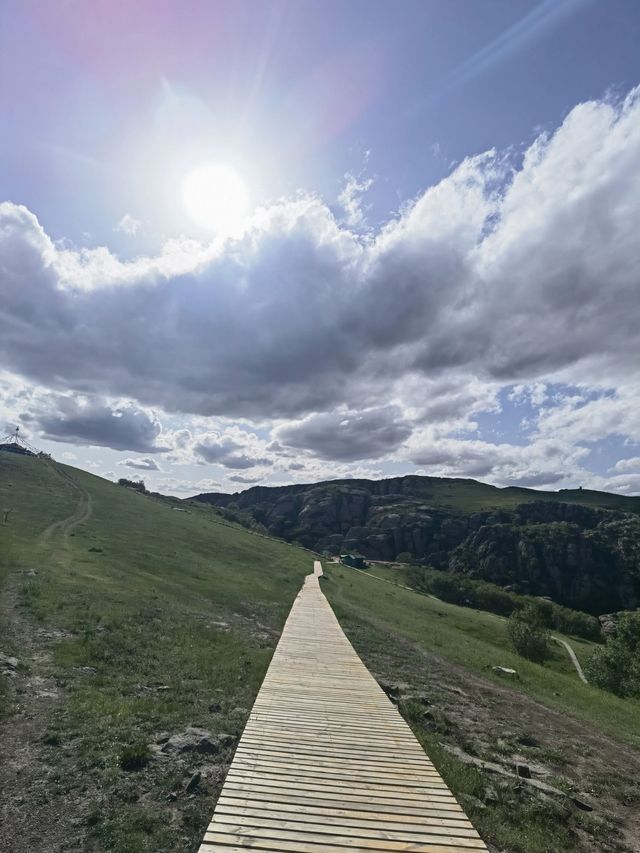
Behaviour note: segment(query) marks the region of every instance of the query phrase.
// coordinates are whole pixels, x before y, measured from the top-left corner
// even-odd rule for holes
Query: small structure
[[[6,435],[0,439],[0,451],[9,452],[29,456],[41,456],[40,452],[20,436],[18,425],[13,432]]]
[[[367,564],[363,557],[350,554],[341,554],[340,557],[340,561],[341,563],[350,567],[361,569],[367,568]]]

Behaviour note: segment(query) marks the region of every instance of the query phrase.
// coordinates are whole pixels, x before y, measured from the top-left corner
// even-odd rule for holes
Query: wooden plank
[[[249,849],[275,853],[376,853],[408,851],[415,853],[462,853],[487,849],[399,713],[358,658],[320,589],[321,565],[317,560],[295,601],[241,739],[199,853],[238,853]]]
[[[452,796],[450,799],[410,795],[395,797],[377,792],[363,791],[338,792],[326,791],[316,788],[310,788],[304,786],[304,795],[321,800],[339,801],[344,804],[349,803],[363,803],[400,809],[406,807],[420,808],[427,806],[436,806],[442,809],[448,808],[459,810],[459,806]],[[264,795],[284,797],[288,799],[301,797],[301,786],[274,786],[268,782],[253,781],[242,783],[237,783],[231,778],[225,785],[225,790],[240,792],[244,794],[258,792]]]
[[[349,819],[344,817],[336,818],[332,816],[310,816],[293,812],[287,813],[270,812],[266,810],[260,810],[227,808],[217,808],[217,813],[220,820],[253,826],[265,825],[274,828],[296,829],[302,831],[325,832],[329,834],[342,834],[346,828],[358,830],[352,834],[362,837],[385,837],[402,839],[423,833],[426,825],[430,833],[452,837],[477,837],[475,830],[465,825],[453,826],[433,823],[395,823],[378,819]]]
[[[318,853],[319,848],[324,851],[332,849],[332,846],[342,851],[346,849],[365,851],[411,851],[411,853],[433,853],[433,846],[444,843],[460,852],[462,850],[487,850],[481,839],[444,839],[424,833],[422,842],[369,839],[345,835],[328,837],[322,834],[288,832],[284,830],[269,831],[262,828],[242,828],[226,824],[214,824],[205,832],[205,841],[239,844],[245,843],[253,849],[275,849],[285,851],[295,850],[304,853]]]
[[[424,815],[400,815],[396,813],[372,813],[342,808],[314,806],[296,806],[294,810],[289,804],[273,802],[262,802],[255,800],[236,799],[230,796],[223,795],[219,798],[216,808],[218,812],[229,813],[282,815],[301,819],[308,818],[315,821],[320,820],[324,823],[338,825],[347,825],[354,821],[366,826],[371,825],[404,825],[413,827],[418,826],[446,826],[457,827],[461,822],[466,826],[466,817],[437,817],[440,813],[433,809]]]

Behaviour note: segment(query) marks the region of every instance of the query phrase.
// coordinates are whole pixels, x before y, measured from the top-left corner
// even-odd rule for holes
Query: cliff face
[[[197,499],[221,506],[236,505],[264,525],[272,534],[330,554],[355,550],[370,559],[393,560],[402,552],[409,552],[413,558],[438,568],[461,572],[525,593],[548,596],[559,603],[596,614],[640,606],[640,517],[634,513],[564,502],[542,492],[545,499],[518,504],[518,499],[536,497],[536,492],[518,492],[507,508],[472,512],[461,510],[459,495],[469,496],[470,505],[478,505],[477,488],[490,500],[498,501],[500,490],[471,481],[438,481],[417,476],[378,481],[338,481],[307,486],[257,487],[235,495],[200,495]]]
[[[451,570],[465,573],[523,593],[548,596],[558,603],[595,614],[622,608],[634,608],[640,605],[640,522],[637,518],[621,519],[608,518],[611,513],[603,510],[603,518],[595,527],[586,529],[575,523],[561,521],[519,524],[517,517],[510,523],[491,525],[485,524],[465,539],[449,556],[448,565]]]

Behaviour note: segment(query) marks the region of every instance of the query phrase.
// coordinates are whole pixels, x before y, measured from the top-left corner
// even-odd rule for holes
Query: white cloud
[[[118,462],[118,465],[140,470],[153,471],[160,471],[161,469],[155,459],[151,457],[142,457],[138,458],[127,458]]]
[[[633,474],[636,478],[640,480],[640,456],[619,460],[613,466],[611,470],[621,474]]]
[[[637,297],[640,245],[634,227],[640,213],[640,104],[636,91],[620,106],[598,101],[576,107],[555,134],[539,138],[526,153],[522,166],[510,172],[510,164],[491,152],[463,161],[449,177],[427,190],[375,236],[365,241],[335,220],[328,207],[315,197],[303,197],[262,210],[243,239],[205,246],[189,241],[172,241],[158,257],[122,263],[105,249],[58,251],[29,212],[8,203],[0,207],[4,307],[0,320],[5,364],[42,382],[91,383],[97,393],[134,398],[148,405],[196,413],[257,417],[300,415],[344,405],[372,407],[383,387],[391,387],[411,370],[428,377],[462,370],[503,382],[536,383],[559,371],[571,371],[574,379],[615,382],[630,372],[640,335],[633,311]]]
[[[580,472],[581,444],[614,434],[638,441],[639,389],[634,375],[640,349],[637,309],[640,262],[640,89],[620,103],[593,101],[573,108],[557,131],[538,137],[518,164],[492,151],[463,161],[446,179],[422,193],[379,231],[363,236],[359,198],[368,182],[350,175],[342,195],[347,220],[340,222],[317,196],[304,195],[261,209],[243,238],[205,245],[181,239],[168,242],[158,256],[122,262],[105,247],[83,250],[58,248],[27,209],[10,203],[0,204],[0,355],[4,366],[28,382],[54,389],[49,403],[22,401],[13,386],[7,390],[7,415],[26,413],[32,425],[54,440],[98,444],[147,454],[170,447],[173,461],[194,459],[236,470],[285,466],[286,455],[305,466],[299,476],[323,470],[318,461],[417,456],[434,467],[487,468],[478,454],[495,453],[500,457],[485,475],[505,482],[514,477],[533,479]],[[516,384],[511,402],[526,401],[539,411],[529,449],[447,445],[448,459],[433,461],[433,445],[454,430],[472,429],[477,412],[496,411],[499,388]],[[163,431],[155,412],[162,410],[170,417],[186,414],[225,419],[244,418],[274,426],[275,437],[299,451],[300,460],[256,437],[245,438],[224,428]],[[548,383],[577,385],[585,393],[553,401],[546,397]],[[563,449],[550,460],[544,458],[551,441]],[[593,400],[595,388],[608,393]],[[441,429],[425,434],[425,424]]]
[[[484,479],[501,486],[516,485],[522,486],[555,488],[580,485],[582,479],[590,476],[580,468],[580,462],[589,452],[586,448],[572,447],[551,439],[540,439],[527,446],[504,443],[496,444],[478,440],[464,440],[438,437],[427,431],[413,436],[407,456],[429,476],[454,476]]]
[[[127,212],[121,219],[113,230],[121,232],[129,236],[135,236],[139,231],[142,225],[141,221],[135,218]]]
[[[343,209],[344,213],[344,220],[347,225],[354,229],[362,228],[366,223],[365,215],[362,205],[362,196],[370,189],[373,184],[373,178],[362,178],[349,173],[345,177],[345,184],[338,197],[338,202]]]
[[[191,480],[171,477],[168,477],[156,483],[153,489],[165,494],[184,494],[192,496],[200,493],[219,490],[220,484],[218,481],[208,478]]]

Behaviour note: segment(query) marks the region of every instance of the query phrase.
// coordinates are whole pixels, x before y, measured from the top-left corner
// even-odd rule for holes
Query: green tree
[[[585,668],[585,674],[590,683],[623,697],[632,696],[640,696],[640,610],[621,614],[616,635],[608,639],[604,647],[596,649],[587,662]]]
[[[405,551],[399,553],[396,557],[396,562],[408,564],[412,562],[412,557],[411,552]]]
[[[539,608],[533,604],[527,604],[520,610],[513,612],[508,621],[507,632],[513,646],[520,656],[539,663],[549,656],[549,634],[544,625]]]

